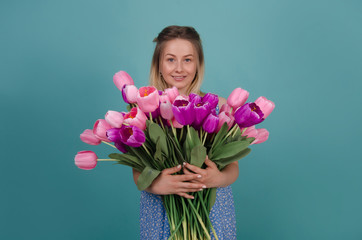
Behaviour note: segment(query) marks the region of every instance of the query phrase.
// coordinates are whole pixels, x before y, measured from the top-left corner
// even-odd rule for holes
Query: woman
[[[168,239],[170,231],[166,213],[162,203],[161,195],[176,194],[186,198],[194,198],[187,193],[201,191],[205,188],[210,188],[217,187],[217,192],[216,201],[211,211],[210,216],[211,221],[215,229],[219,239],[236,239],[235,219],[235,215],[232,191],[230,185],[237,179],[239,171],[237,162],[231,163],[220,172],[216,165],[206,157],[205,162],[207,167],[205,170],[189,164],[183,166],[184,175],[171,175],[179,171],[183,168],[180,166],[163,170],[160,174],[146,190],[141,192],[140,221],[141,239]],[[154,41],[156,45],[152,61],[150,77],[151,84],[160,90],[175,86],[177,87],[180,94],[188,95],[192,92],[201,95],[200,87],[204,73],[204,57],[200,37],[193,27],[169,26],[162,30]],[[133,169],[134,182],[137,182],[140,173]],[[219,100],[219,107],[227,101],[220,97]]]

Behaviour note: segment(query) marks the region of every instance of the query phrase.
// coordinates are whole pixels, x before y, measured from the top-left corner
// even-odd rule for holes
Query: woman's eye
[[[169,58],[168,60],[167,58],[167,61],[172,62],[175,60],[173,58]]]
[[[185,59],[186,62],[191,62],[191,59]]]

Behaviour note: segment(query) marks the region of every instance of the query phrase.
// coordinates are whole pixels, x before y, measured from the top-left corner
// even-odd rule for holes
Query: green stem
[[[102,141],[102,143],[106,144],[112,147],[117,149],[115,146],[105,141]]]
[[[194,212],[194,213],[196,216],[201,226],[202,227],[207,238],[208,239],[210,240],[211,239],[210,235],[203,222],[200,216],[197,211],[193,205],[192,201],[190,199],[186,199],[188,200],[191,207]]]

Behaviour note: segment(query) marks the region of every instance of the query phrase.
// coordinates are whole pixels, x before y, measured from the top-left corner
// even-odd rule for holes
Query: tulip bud
[[[259,144],[264,142],[268,139],[269,135],[269,132],[265,129],[257,129],[258,133],[257,137],[253,143],[251,144]]]
[[[226,103],[222,105],[220,110],[220,114],[221,112],[225,112],[232,113],[233,115],[234,111],[231,111],[232,109],[233,108]]]
[[[229,129],[233,126],[234,122],[234,116],[228,112],[220,112],[219,117],[219,121],[217,129],[217,131],[219,131],[224,123],[226,122],[228,126],[228,130]]]
[[[255,104],[259,106],[259,107],[264,114],[264,119],[272,112],[275,107],[275,104],[273,102],[262,96],[255,101]]]
[[[90,170],[96,167],[97,163],[97,155],[92,151],[82,151],[78,152],[74,159],[75,161],[75,165],[79,168],[85,170]]]
[[[227,99],[227,104],[233,108],[234,109],[236,109],[241,106],[245,103],[249,96],[249,92],[241,88],[238,88],[234,89]]]
[[[117,128],[121,127],[122,123],[123,125],[124,118],[122,113],[114,111],[108,111],[105,116],[105,119],[112,127]]]
[[[211,133],[215,132],[217,128],[219,123],[219,119],[217,115],[211,114],[209,114],[204,121],[202,127],[206,132]]]
[[[160,112],[161,116],[165,119],[170,120],[173,118],[172,104],[168,101],[164,102],[161,102],[160,105]]]
[[[134,85],[134,81],[133,80],[127,72],[123,71],[118,71],[113,77],[113,81],[117,88],[121,91],[122,91],[124,85]]]
[[[178,122],[175,118],[175,116],[172,120],[172,124],[174,128],[183,128],[183,125]]]
[[[122,89],[122,96],[125,102],[129,104],[131,103],[135,103],[137,102],[136,98],[137,99],[138,90],[136,86],[134,85],[124,85]]]
[[[179,92],[177,88],[175,87],[170,88],[165,89],[165,91],[164,91],[168,96],[171,103],[173,103],[176,98],[179,94]]]
[[[81,135],[80,133],[80,137],[82,141],[88,144],[93,145],[99,145],[101,142],[102,141],[93,134],[93,130],[91,129],[86,129],[86,131],[85,129]]]
[[[108,124],[106,120],[102,119],[100,119],[96,121],[93,128],[93,134],[101,140],[103,141],[110,142],[107,137],[106,134],[107,130],[112,128],[110,124]]]

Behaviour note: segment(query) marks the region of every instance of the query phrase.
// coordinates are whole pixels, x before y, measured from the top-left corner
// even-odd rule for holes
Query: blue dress
[[[142,190],[140,201],[140,240],[167,240],[171,234],[166,211],[163,205],[162,199],[160,195],[156,195]],[[210,212],[210,219],[215,230],[219,240],[236,240],[236,226],[234,202],[231,186],[222,188],[217,188],[216,195],[216,201]],[[212,233],[211,235],[211,239],[215,239]],[[218,107],[216,109],[218,113]]]

